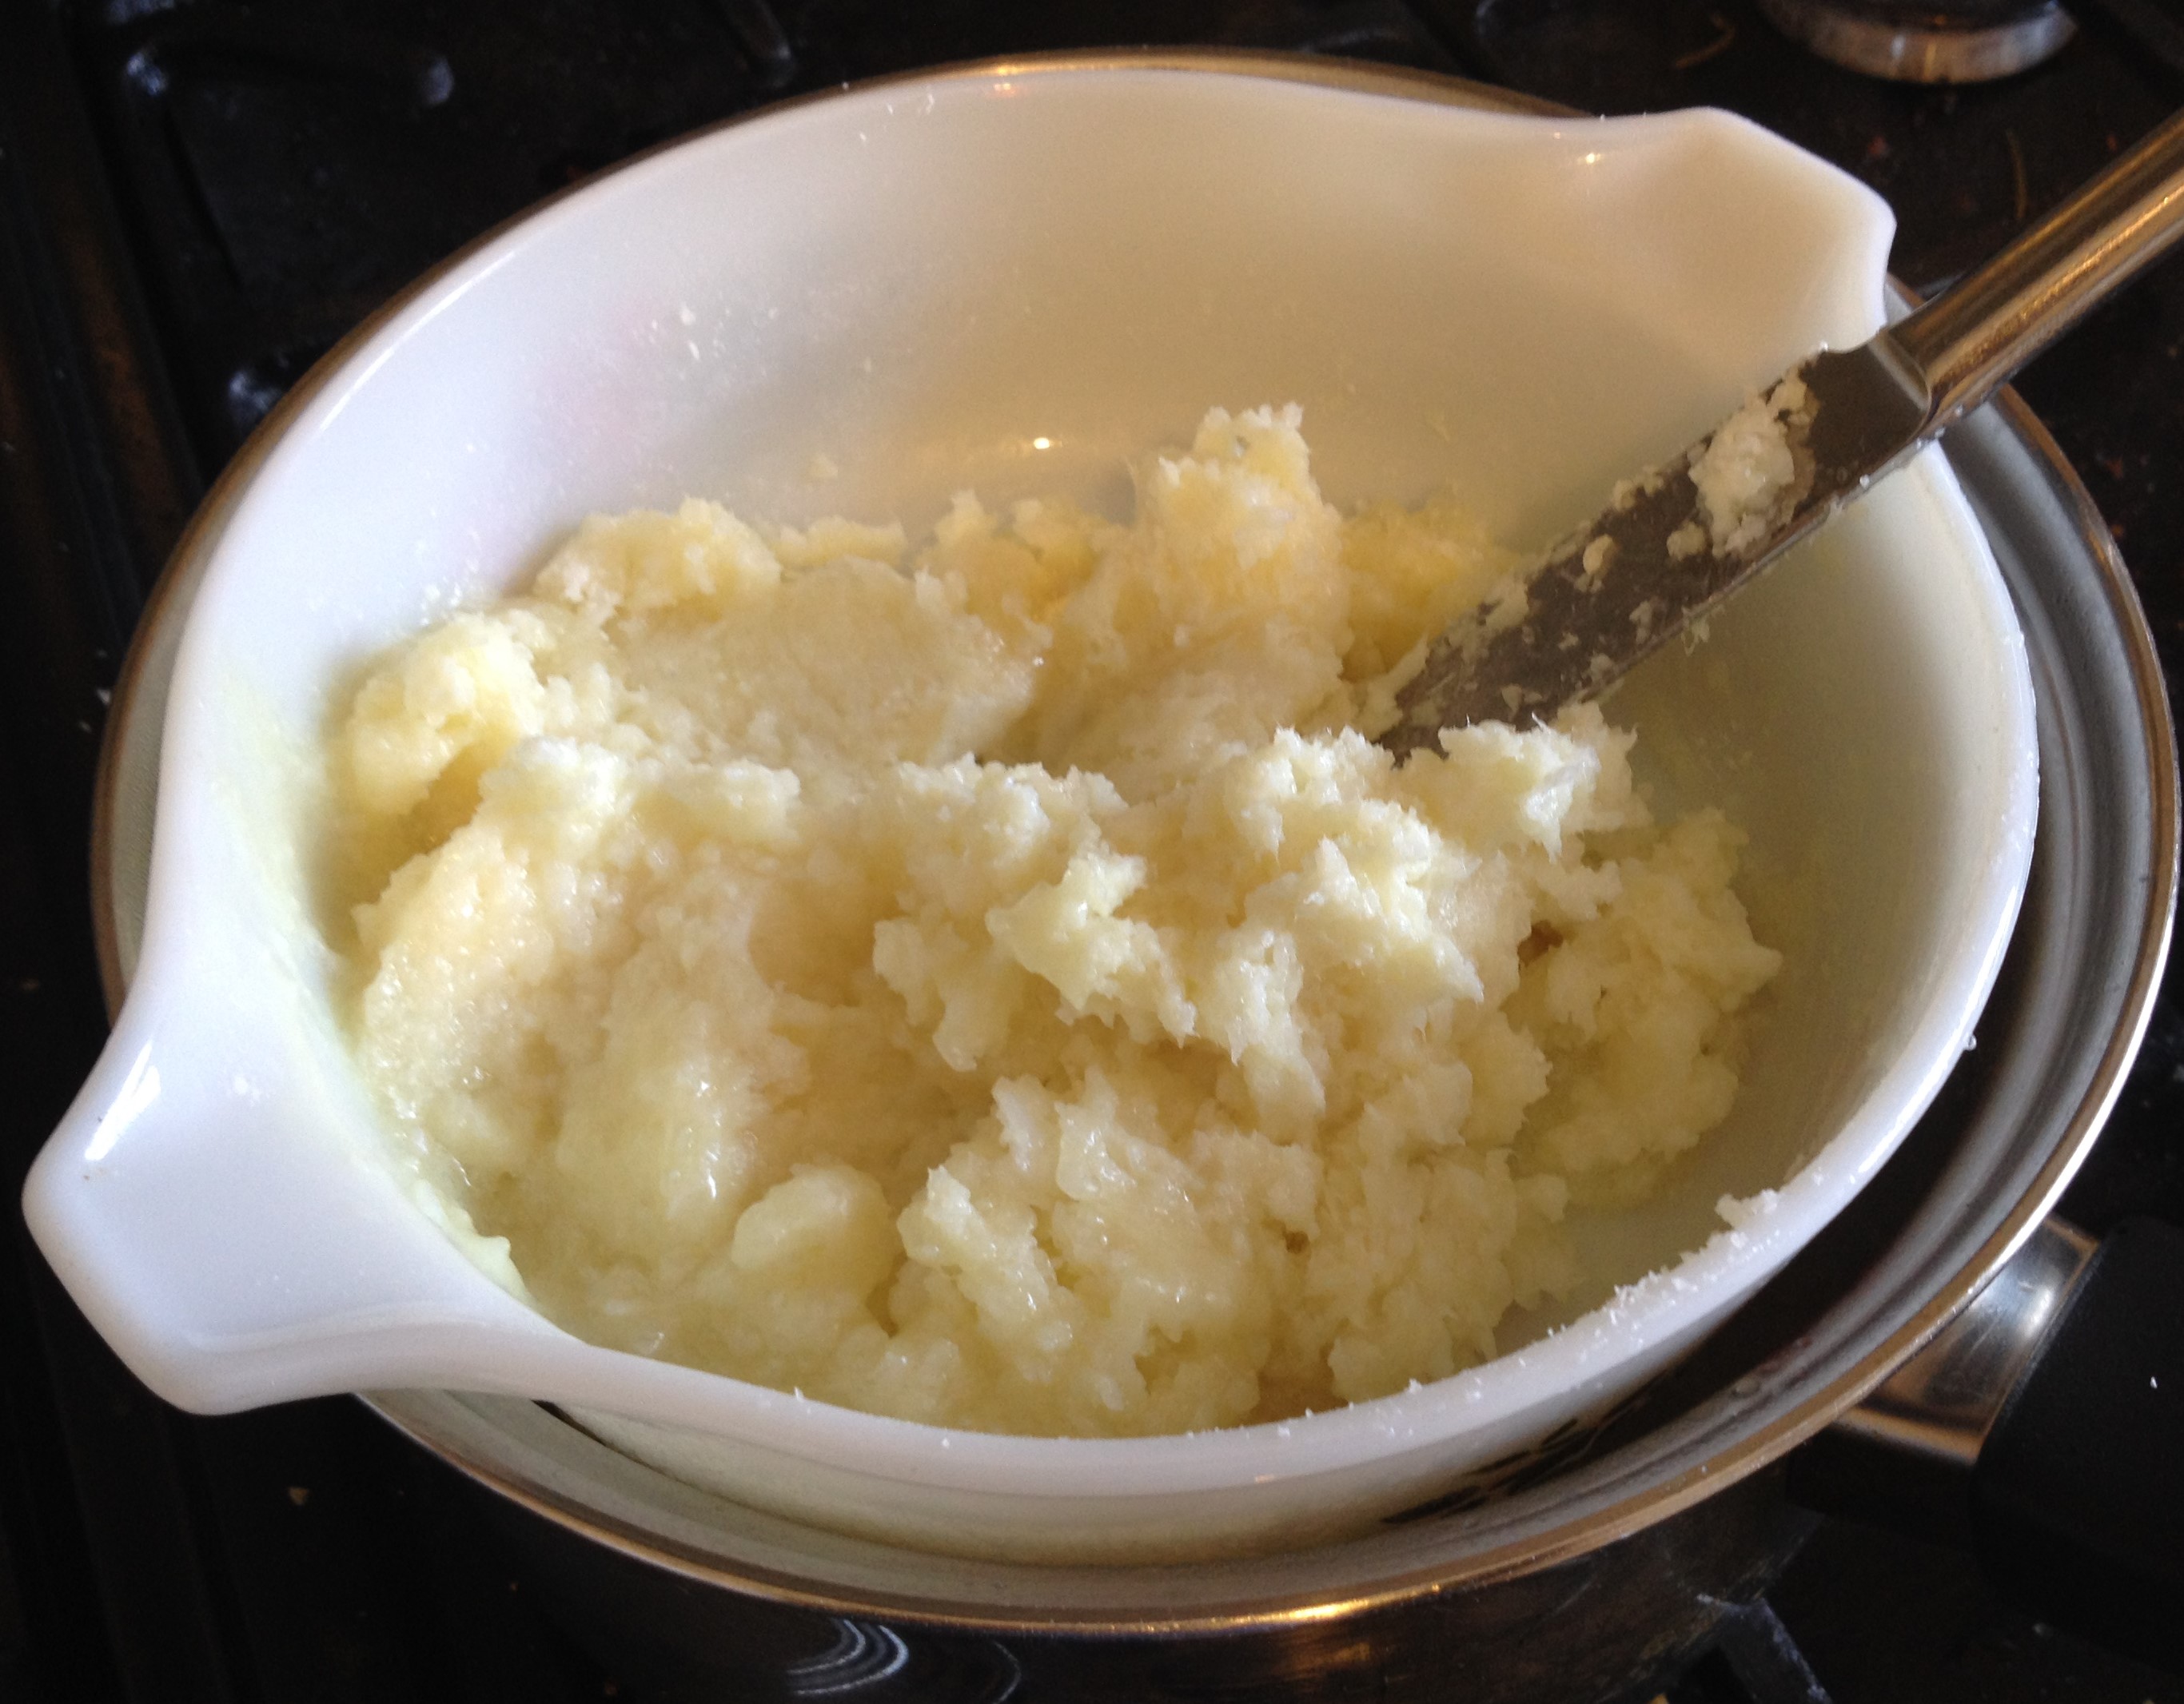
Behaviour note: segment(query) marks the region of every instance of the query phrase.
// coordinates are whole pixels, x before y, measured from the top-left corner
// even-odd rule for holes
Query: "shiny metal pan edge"
[[[761,1601],[950,1629],[1138,1636],[1250,1632],[1344,1622],[1554,1570],[1643,1535],[1769,1467],[1858,1401],[1960,1309],[2048,1214],[2106,1120],[2144,1032],[2167,949],[2177,874],[2178,782],[2165,688],[2143,616],[2105,526],[2053,442],[2009,393],[1953,432],[1947,450],[2019,605],[2040,704],[2042,811],[2031,885],[2009,957],[1971,1053],[1931,1113],[1850,1211],[1591,1452],[1485,1506],[1429,1513],[1341,1544],[1252,1559],[1177,1568],[1037,1568],[949,1560],[820,1532],[719,1501],[614,1452],[549,1409],[521,1401],[430,1392],[379,1393],[366,1399],[389,1422],[468,1475],[548,1519],[628,1557]],[[102,973],[118,1006],[141,916],[166,679],[192,592],[232,500],[310,385],[309,379],[231,465],[176,552],[124,669],[99,776],[92,870]],[[1379,92],[1537,110],[1506,92],[1339,64],[1207,55],[1154,58],[1247,75],[1298,75]],[[1064,57],[1055,63],[1114,63],[1102,55]],[[406,297],[359,327],[364,337]]]

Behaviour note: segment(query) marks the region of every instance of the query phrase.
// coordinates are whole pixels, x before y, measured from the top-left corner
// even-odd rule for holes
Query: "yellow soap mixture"
[[[1565,1206],[1634,1200],[1730,1108],[1742,1006],[1776,969],[1732,890],[1740,835],[1715,811],[1658,827],[1631,786],[1629,736],[1581,708],[1552,727],[1468,728],[1400,767],[1369,740],[1430,634],[1501,584],[1513,563],[1449,502],[1340,516],[1315,487],[1295,409],[1209,414],[1189,452],[1145,462],[1127,526],[1041,501],[991,514],[967,494],[914,553],[897,526],[755,527],[710,502],[585,522],[521,597],[445,621],[377,661],[335,727],[328,870],[359,1060],[420,1166],[512,1261],[540,1308],[579,1336],[864,1409],[971,1428],[1057,1435],[1167,1433],[1275,1418],[1397,1390],[1491,1357],[1502,1317],[1575,1281]]]

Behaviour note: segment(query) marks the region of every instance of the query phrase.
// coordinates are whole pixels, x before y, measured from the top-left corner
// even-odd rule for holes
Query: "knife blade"
[[[1420,670],[1396,693],[1397,721],[1378,738],[1400,756],[1437,743],[1440,730],[1481,721],[1549,720],[1566,704],[1594,696],[1706,616],[1846,502],[1906,461],[2089,309],[2184,237],[2184,114],[2176,114],[1947,292],[1854,349],[1813,354],[1680,454],[1616,486],[1603,511],[1563,537],[1431,643]]]

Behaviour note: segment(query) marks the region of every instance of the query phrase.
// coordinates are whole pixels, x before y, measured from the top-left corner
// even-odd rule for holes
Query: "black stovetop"
[[[1897,208],[1896,274],[1921,290],[1947,282],[2184,100],[2184,31],[2145,0],[2080,7],[2081,35],[2049,64],[1999,84],[1950,91],[1868,81],[1807,58],[1737,0],[930,0],[913,8],[863,0],[309,0],[252,6],[217,0],[0,0],[0,1137],[10,1189],[88,1068],[105,1032],[89,934],[85,824],[105,698],[145,595],[192,503],[289,381],[407,277],[541,194],[663,138],[784,95],[923,64],[1072,45],[1203,42],[1341,53],[1454,71],[1604,113],[1710,103],[1743,112],[1858,174]],[[179,1415],[138,1387],[77,1317],[19,1225],[0,1278],[0,1699],[265,1701],[648,1697],[586,1649],[581,1620],[546,1611],[468,1486],[344,1399],[211,1420]],[[1911,1539],[1826,1523],[1729,1646],[1671,1687],[1672,1698],[2176,1701],[2184,1684],[2042,1629],[1990,1594],[1969,1561]],[[2055,347],[2020,382],[2086,482],[2134,568],[2176,693],[2184,666],[2184,264],[2173,262]],[[2114,1120],[2065,1203],[2092,1230],[2140,1211],[2184,1223],[2184,997],[2170,988]],[[1786,1631],[1802,1661],[1752,1658]]]

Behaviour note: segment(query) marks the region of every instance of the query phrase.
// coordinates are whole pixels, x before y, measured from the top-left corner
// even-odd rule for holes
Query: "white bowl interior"
[[[154,1387],[187,1406],[220,1409],[324,1389],[442,1383],[577,1403],[601,1433],[705,1484],[818,1521],[989,1554],[1158,1555],[1292,1540],[1373,1517],[1628,1390],[1759,1284],[1886,1157],[1964,1046],[2007,938],[2031,843],[2034,744],[2021,640],[1976,526],[1938,457],[1892,481],[1717,621],[1705,646],[1641,671],[1616,699],[1662,802],[1720,802],[1752,836],[1743,886],[1760,936],[1786,952],[1736,1111],[1653,1205],[1590,1226],[1594,1282],[1566,1308],[1510,1328],[1522,1351],[1443,1384],[1290,1426],[1125,1444],[987,1439],[872,1418],[576,1344],[481,1274],[493,1258],[388,1167],[325,999],[326,966],[303,899],[309,761],[336,679],[435,612],[510,587],[585,514],[704,494],[785,521],[838,512],[923,526],[966,485],[992,499],[1061,489],[1112,509],[1127,498],[1126,459],[1186,435],[1206,405],[1298,401],[1330,496],[1415,498],[1451,482],[1510,543],[1532,544],[1597,505],[1613,478],[1680,446],[1814,346],[1858,342],[1879,324],[1889,216],[1866,191],[1773,138],[1721,114],[1559,123],[1270,77],[1154,69],[1048,69],[909,81],[793,109],[656,154],[532,216],[427,287],[315,387],[205,525],[208,568],[174,679],[142,970],[112,1048],[34,1177],[28,1207],[42,1245],[109,1338]],[[1719,1233],[1719,1198],[1772,1190],[1741,1230]]]

